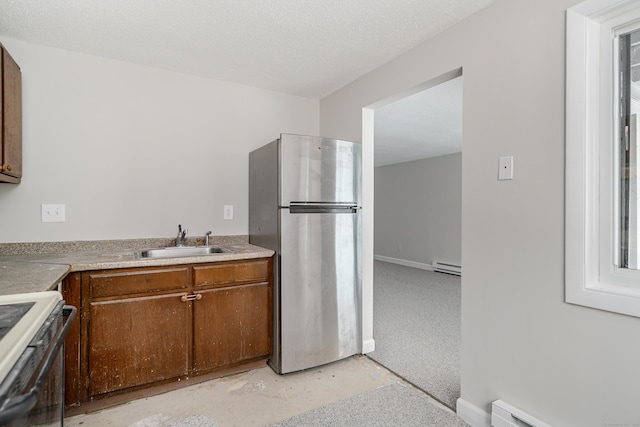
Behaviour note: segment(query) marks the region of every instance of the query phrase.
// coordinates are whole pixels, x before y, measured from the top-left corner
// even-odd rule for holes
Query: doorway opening
[[[373,228],[373,333],[376,349],[367,355],[454,410],[460,394],[460,336],[461,276],[433,272],[435,262],[461,266],[462,108],[462,76],[460,70],[427,82],[410,92],[373,106],[374,124],[373,130],[374,150],[373,192],[375,222]]]

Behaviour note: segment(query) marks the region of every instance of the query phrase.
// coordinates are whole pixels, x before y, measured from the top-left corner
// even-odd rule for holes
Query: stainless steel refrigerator
[[[361,352],[361,189],[361,144],[346,141],[316,137],[282,134],[280,138],[250,153],[249,158],[249,239],[250,243],[274,250],[273,329],[272,354],[268,364],[277,372],[283,374],[326,364]]]

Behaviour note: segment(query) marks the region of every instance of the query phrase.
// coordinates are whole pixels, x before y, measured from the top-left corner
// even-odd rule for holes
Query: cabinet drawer
[[[148,269],[114,270],[88,273],[90,286],[90,297],[93,298],[128,295],[140,293],[156,292],[188,288],[189,281],[189,267],[177,267],[175,268]]]
[[[220,263],[220,265],[211,265],[199,267],[199,266],[194,267],[194,282],[196,286],[236,283],[263,281],[267,280],[269,268],[268,267],[268,260],[260,260],[258,261],[237,262],[229,263]]]

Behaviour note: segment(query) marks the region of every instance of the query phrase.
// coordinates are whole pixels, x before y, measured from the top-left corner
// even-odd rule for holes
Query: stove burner
[[[6,335],[35,304],[35,302],[26,302],[24,303],[20,303],[0,305],[0,341]]]

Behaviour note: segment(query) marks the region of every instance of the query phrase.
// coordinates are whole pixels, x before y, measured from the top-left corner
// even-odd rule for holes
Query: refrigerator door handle
[[[323,213],[327,213],[338,214],[343,213],[352,214],[357,213],[360,208],[355,205],[311,205],[307,204],[301,205],[296,205],[292,204],[289,208],[290,214],[302,214]]]

